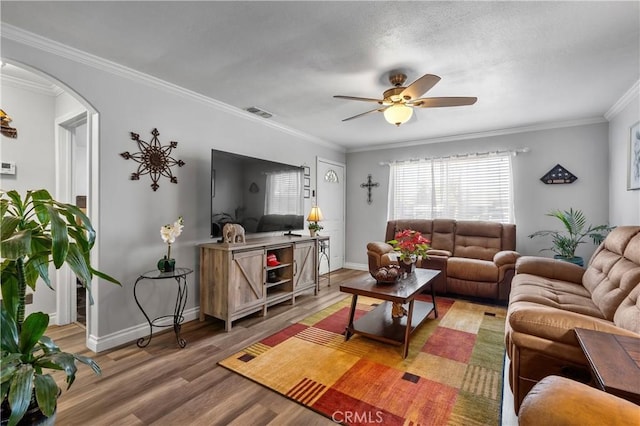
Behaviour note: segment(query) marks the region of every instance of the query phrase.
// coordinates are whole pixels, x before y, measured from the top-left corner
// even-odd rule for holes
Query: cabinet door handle
[[[294,265],[294,276],[296,276],[298,274],[297,269],[297,262],[295,259],[293,263]]]

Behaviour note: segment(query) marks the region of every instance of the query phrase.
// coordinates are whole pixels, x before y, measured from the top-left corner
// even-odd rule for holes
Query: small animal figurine
[[[245,243],[245,230],[241,225],[237,224],[228,223],[224,225],[223,229],[224,243]]]

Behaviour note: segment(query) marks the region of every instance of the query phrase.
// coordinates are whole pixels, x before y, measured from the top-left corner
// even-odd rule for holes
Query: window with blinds
[[[265,214],[290,214],[303,215],[303,176],[302,171],[285,171],[283,172],[272,172],[267,174],[266,186],[265,209]]]
[[[392,163],[390,167],[389,204],[388,219],[448,218],[460,220],[483,220],[514,224],[512,188],[511,157],[508,153],[485,156],[454,157],[423,160],[416,162]]]

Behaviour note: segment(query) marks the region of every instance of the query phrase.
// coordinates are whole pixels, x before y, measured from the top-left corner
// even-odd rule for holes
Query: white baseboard
[[[108,335],[97,337],[91,334],[87,341],[87,347],[94,352],[101,352],[122,345],[133,342],[142,337],[149,336],[149,327],[148,323],[142,323],[119,331]],[[199,306],[185,311],[183,314],[185,322],[195,320],[199,318]],[[344,268],[364,271],[368,271],[368,264],[352,263],[345,263]]]
[[[147,337],[149,334],[149,327],[148,323],[143,323],[105,336],[97,337],[93,335],[90,335],[87,342],[87,347],[94,352],[101,352],[128,343],[133,342],[142,337]],[[195,307],[184,311],[183,316],[185,322],[194,320],[199,318],[199,307]]]
[[[368,270],[368,264],[353,263],[349,262],[345,262],[344,267],[344,268],[349,269],[359,270],[366,271]]]

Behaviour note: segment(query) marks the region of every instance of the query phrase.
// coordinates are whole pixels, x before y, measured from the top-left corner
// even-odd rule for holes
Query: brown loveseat
[[[427,259],[422,261],[419,267],[441,270],[440,278],[435,284],[435,291],[441,294],[447,293],[506,301],[509,295],[511,280],[514,274],[516,261],[519,255],[515,250],[516,238],[516,225],[481,221],[459,221],[448,219],[414,219],[412,220],[394,220],[387,223],[385,241],[392,240],[396,232],[407,229],[418,231],[431,241]],[[393,247],[385,242],[370,242],[367,247],[369,270],[373,271],[393,261]]]
[[[586,270],[576,265],[552,259],[524,256],[518,259],[508,307],[505,338],[507,354],[510,359],[509,381],[513,392],[516,413],[525,396],[538,381],[549,375],[557,375],[589,382],[588,364],[575,335],[574,328],[592,329],[610,333],[640,337],[640,226],[621,226],[613,230],[592,256]]]

